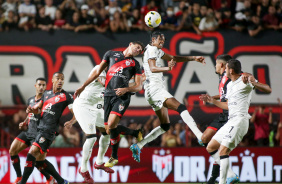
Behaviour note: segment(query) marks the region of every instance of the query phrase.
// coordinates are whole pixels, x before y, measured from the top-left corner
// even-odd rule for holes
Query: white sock
[[[221,159],[220,160],[220,177],[219,184],[226,184],[227,172],[228,172],[229,164],[229,157]]]
[[[96,161],[97,164],[100,165],[104,163],[104,156],[109,146],[110,142],[110,135],[101,135],[99,142],[99,146],[98,153]]]
[[[83,146],[82,158],[81,165],[81,172],[85,172],[89,170],[88,169],[87,164],[91,156],[93,147],[97,139],[98,138],[95,137],[91,138],[87,138]]]
[[[184,110],[180,115],[183,120],[188,126],[191,130],[196,136],[198,140],[200,140],[203,134],[198,128],[197,125],[194,120],[191,116],[187,110]]]
[[[216,164],[220,165],[220,158],[218,150],[215,154],[211,155],[213,157]]]
[[[140,149],[144,147],[144,145],[156,139],[157,137],[166,132],[167,131],[165,131],[159,126],[155,128],[146,136],[145,137],[142,141],[138,142],[137,144]]]

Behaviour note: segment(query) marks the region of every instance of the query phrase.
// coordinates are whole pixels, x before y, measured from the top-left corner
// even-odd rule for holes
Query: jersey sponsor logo
[[[33,103],[34,101],[34,99],[32,99],[31,98],[30,103]]]
[[[42,136],[39,140],[39,143],[41,143],[45,142],[46,139],[43,137]]]
[[[157,177],[158,177],[161,182],[165,181],[165,180],[170,173],[171,173],[172,169],[172,154],[170,154],[170,150],[164,151],[166,150],[161,149],[160,151],[155,151],[156,154],[153,154],[152,157],[152,167],[153,173],[154,171]],[[158,152],[159,154],[159,155],[157,154]],[[167,155],[164,154],[168,153],[167,154]]]
[[[125,110],[124,109],[124,104],[120,104],[119,107],[119,111]]]
[[[53,91],[48,91],[47,94],[51,94],[52,92]]]
[[[38,121],[38,117],[37,119],[33,113],[29,113],[29,119],[34,121]]]
[[[55,115],[55,112],[51,111],[52,105],[52,103],[48,103],[45,107],[44,105],[42,112],[48,113],[52,115]]]
[[[120,57],[120,54],[118,53],[116,53],[112,56],[116,57]]]

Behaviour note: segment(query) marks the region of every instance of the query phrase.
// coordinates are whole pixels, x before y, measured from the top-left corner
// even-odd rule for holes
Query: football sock
[[[214,179],[214,182],[219,175],[220,170],[220,166],[219,165],[215,163],[213,166],[212,171],[211,177]]]
[[[91,156],[93,147],[97,139],[96,137],[91,137],[93,138],[86,138],[86,139],[83,145],[82,155],[81,166],[81,172],[86,172],[88,169],[87,164]]]
[[[46,171],[55,178],[58,184],[63,183],[64,181],[64,180],[56,170],[52,164],[47,160],[45,158],[44,162],[43,169]]]
[[[138,136],[138,130],[136,130],[130,129],[122,125],[118,125],[117,128],[117,129],[120,135],[121,134],[126,135],[130,135],[136,137]]]
[[[213,157],[216,164],[220,165],[220,159],[218,150],[208,153]]]
[[[118,149],[120,138],[120,136],[117,128],[113,128],[115,129],[110,129],[110,134],[112,149],[112,154],[111,156],[116,159],[118,159]]]
[[[27,156],[26,163],[23,174],[22,181],[21,179],[21,184],[26,184],[27,181],[29,177],[33,171],[35,164],[36,159],[32,154],[28,153]]]
[[[195,135],[196,136],[198,140],[200,140],[203,134],[198,128],[197,125],[194,120],[191,116],[187,110],[183,111],[180,114],[180,115],[183,120]]]
[[[17,177],[21,177],[22,176],[21,171],[20,163],[20,159],[18,155],[13,155],[15,156],[11,156],[11,158],[12,164],[16,172]]]
[[[45,176],[47,180],[50,178],[50,174],[45,170],[43,164],[44,166],[44,161],[36,161],[35,167]]]
[[[110,135],[101,135],[99,142],[99,146],[98,153],[96,161],[97,164],[100,165],[104,163],[104,156],[109,146],[110,140]]]
[[[156,139],[156,138],[167,131],[164,130],[159,126],[155,128],[146,136],[145,137],[142,141],[138,142],[137,144],[140,149],[144,147],[144,145]]]
[[[227,171],[229,167],[229,156],[227,155],[223,155],[225,156],[220,156],[220,179],[219,184],[224,184],[226,183]]]

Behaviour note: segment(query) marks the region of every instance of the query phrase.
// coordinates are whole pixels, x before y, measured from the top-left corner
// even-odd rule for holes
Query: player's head
[[[151,36],[150,44],[153,46],[155,46],[159,49],[163,48],[165,42],[165,38],[164,34],[159,31],[156,31],[152,33]]]
[[[37,78],[36,81],[35,86],[37,95],[38,94],[43,94],[46,89],[46,79],[44,78]]]
[[[53,74],[52,81],[53,85],[53,89],[58,90],[62,89],[64,82],[64,74],[61,72],[56,72]]]
[[[236,75],[241,74],[241,64],[239,60],[233,59],[229,59],[231,60],[227,61],[226,68],[226,73],[228,78],[231,78],[232,75]]]
[[[223,54],[218,56],[217,56],[216,60],[215,73],[218,74],[222,74],[224,72],[226,65],[227,61],[233,58],[229,55],[227,54]]]
[[[142,42],[138,41],[132,41],[134,42],[130,42],[128,49],[129,47],[129,51],[130,55],[132,55],[134,57],[142,53],[144,49],[144,44]]]

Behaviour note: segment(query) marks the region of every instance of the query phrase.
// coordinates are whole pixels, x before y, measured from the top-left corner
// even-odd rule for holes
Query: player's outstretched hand
[[[116,91],[116,95],[119,96],[120,96],[124,95],[127,91],[127,89],[125,88],[118,88],[113,90],[115,90]]]
[[[194,60],[201,63],[205,65],[206,64],[205,59],[203,56],[194,56]]]
[[[250,77],[248,77],[249,75],[245,73],[243,73],[242,76],[242,80],[245,85],[249,80],[248,78]]]
[[[76,90],[74,94],[74,96],[75,98],[80,96],[80,95],[84,89],[84,87],[82,86]]]
[[[27,128],[27,124],[25,122],[21,122],[19,125],[19,129],[22,130],[26,130]]]
[[[211,96],[207,94],[203,94],[199,97],[200,99],[201,100],[205,102],[211,103],[212,104],[214,100],[215,99]]]
[[[175,66],[176,62],[176,60],[175,62],[172,58],[171,61],[168,62],[168,66],[171,71],[174,66]]]
[[[28,106],[26,110],[26,113],[33,113],[33,108],[30,106]]]
[[[70,129],[71,128],[73,124],[72,121],[67,121],[66,123],[65,121],[64,127],[67,127],[65,128]]]

